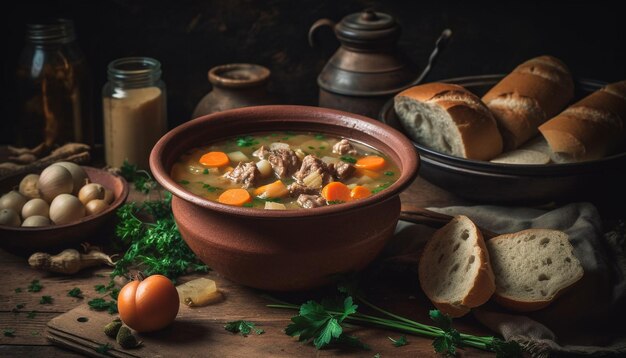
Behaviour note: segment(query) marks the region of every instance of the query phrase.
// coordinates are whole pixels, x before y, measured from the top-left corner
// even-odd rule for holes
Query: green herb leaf
[[[118,313],[117,306],[117,302],[113,301],[107,301],[102,298],[95,298],[97,299],[89,300],[88,304],[92,310],[99,311],[107,311],[111,314],[113,314]]]
[[[393,339],[392,337],[388,337],[388,339],[392,342],[395,347],[399,347],[404,346],[409,343],[408,342],[406,338],[406,336],[402,335],[401,337],[397,339]]]
[[[224,327],[227,331],[234,333],[239,333],[245,337],[253,331],[258,335],[265,333],[264,329],[255,328],[255,323],[249,321],[241,320],[228,322]]]
[[[223,189],[219,187],[215,187],[208,184],[203,184],[202,187],[209,192],[215,192],[221,190]]]
[[[15,288],[15,293],[21,293],[22,292],[22,288]]]
[[[340,159],[341,160],[348,163],[354,164],[358,161],[353,157],[349,156],[341,156]]]
[[[36,317],[36,313],[35,311],[31,311],[27,314],[27,318],[30,319],[32,319]]]
[[[110,350],[113,348],[109,343],[105,343],[107,344],[101,345],[95,348],[95,351],[100,354],[109,355],[108,352]]]
[[[96,292],[102,294],[106,293],[107,289],[106,291],[105,285],[101,284],[97,285],[95,285],[94,288]]]
[[[392,183],[391,182],[387,182],[387,183],[382,184],[372,190],[372,194],[374,194],[378,193],[383,190],[388,188]]]
[[[444,314],[438,310],[431,310],[429,313],[430,317],[445,333],[435,339],[432,344],[436,352],[451,355],[455,355],[457,347],[461,347],[464,345],[459,332],[456,329],[452,328],[452,320],[448,315]]]
[[[237,137],[236,139],[236,143],[238,147],[249,147],[258,144],[258,141],[255,140],[254,137],[250,136],[243,136],[241,137]]]
[[[316,134],[315,137],[315,139],[322,140],[326,138],[325,135],[321,134]]]
[[[241,206],[246,207],[247,207],[251,208],[255,205],[251,202],[247,202],[249,203],[245,203]]]
[[[83,295],[82,291],[78,288],[76,287],[68,291],[68,296],[78,298],[84,298]]]
[[[205,168],[203,171],[204,176],[205,175],[208,175],[209,174],[209,170]]]
[[[126,159],[120,169],[122,177],[124,177],[127,181],[135,183],[134,184],[135,189],[142,192],[146,194],[149,193],[152,189],[156,188],[157,184],[152,178],[150,174],[147,171],[138,169],[137,165],[130,164]]]
[[[41,304],[52,304],[53,300],[54,299],[50,296],[47,295],[43,296],[42,296],[39,302]]]
[[[396,174],[392,171],[385,171],[383,174],[387,176],[393,176]]]
[[[33,280],[29,286],[28,287],[28,291],[31,292],[39,292],[44,287],[40,284],[39,280]]]
[[[190,182],[187,180],[181,180],[177,182],[180,184],[183,185],[188,185]]]
[[[496,352],[496,358],[510,358],[523,357],[523,352],[522,348],[518,342],[514,341],[504,341],[500,339],[494,338],[489,346],[487,347]]]
[[[298,337],[299,341],[312,341],[317,349],[321,349],[331,344],[345,344],[349,342],[352,346],[360,342],[358,338],[345,335],[341,326],[341,322],[351,315],[355,313],[358,306],[353,304],[352,297],[347,297],[341,302],[334,300],[326,300],[321,304],[311,300],[300,306],[299,315],[291,318],[292,323],[288,325],[284,332],[291,337]],[[332,313],[328,310],[339,312],[337,313]]]
[[[6,337],[15,337],[15,329],[12,329],[8,328],[3,330],[3,335]]]
[[[445,331],[449,331],[451,328],[452,323],[452,319],[447,315],[438,310],[430,310],[429,313],[430,318],[442,329]]]
[[[25,307],[25,304],[23,303],[19,303],[21,304],[17,304],[11,311],[14,313],[19,313],[19,309],[20,310]]]

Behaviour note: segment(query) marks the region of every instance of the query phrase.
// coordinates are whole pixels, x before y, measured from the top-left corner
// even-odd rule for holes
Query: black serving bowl
[[[417,142],[413,142],[420,155],[421,161],[420,176],[432,183],[459,196],[473,201],[486,203],[539,205],[554,202],[583,200],[602,201],[623,198],[623,188],[626,181],[626,153],[620,153],[597,160],[576,163],[536,165],[501,164],[484,161],[470,160],[441,153],[427,147]],[[438,81],[460,85],[481,97],[505,75],[482,75],[456,78]],[[592,80],[578,79],[575,83],[575,101],[604,86],[604,82]],[[406,133],[395,114],[392,97],[383,107],[380,114],[381,121],[401,131]]]

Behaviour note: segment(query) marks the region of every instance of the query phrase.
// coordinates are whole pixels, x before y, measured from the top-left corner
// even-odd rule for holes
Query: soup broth
[[[387,156],[374,148],[349,139],[318,133],[290,132],[262,132],[235,137],[192,149],[182,155],[172,168],[171,177],[189,191],[199,196],[226,204],[272,210],[303,209],[338,204],[371,196],[387,188],[399,178],[400,170]]]

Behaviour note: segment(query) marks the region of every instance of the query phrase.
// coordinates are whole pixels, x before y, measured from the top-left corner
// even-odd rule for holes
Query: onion
[[[36,227],[49,226],[51,225],[51,221],[46,217],[38,215],[34,215],[29,217],[24,220],[21,226],[24,227]]]
[[[29,198],[38,198],[40,197],[37,184],[39,179],[39,174],[27,174],[22,180],[19,185],[19,192],[23,195]]]
[[[50,206],[50,219],[56,224],[67,224],[76,221],[85,216],[85,208],[78,198],[69,194],[61,194],[55,197]]]
[[[15,227],[19,227],[21,223],[19,216],[14,210],[9,208],[5,208],[0,210],[0,225],[10,226]]]
[[[55,164],[44,169],[39,178],[38,184],[38,188],[42,198],[48,202],[50,202],[57,196],[61,194],[67,194],[72,193],[73,187],[73,180],[70,172],[65,167]]]
[[[28,199],[15,190],[14,190],[0,197],[0,209],[12,209],[16,213],[20,213],[24,205],[28,200]]]
[[[93,215],[98,214],[102,212],[108,208],[109,206],[104,200],[100,199],[96,199],[88,202],[85,207],[87,215]]]
[[[78,197],[81,202],[85,205],[89,202],[93,200],[100,199],[104,199],[105,195],[105,190],[103,186],[99,184],[95,183],[91,183],[82,187],[78,193]]]
[[[49,218],[49,206],[47,202],[40,198],[36,198],[28,201],[23,207],[21,213],[23,220],[32,216],[41,216]]]
[[[69,171],[72,177],[73,183],[73,187],[72,194],[76,195],[83,186],[89,182],[88,176],[87,175],[83,168],[76,164],[71,162],[58,162],[53,165],[58,165],[62,166]]]

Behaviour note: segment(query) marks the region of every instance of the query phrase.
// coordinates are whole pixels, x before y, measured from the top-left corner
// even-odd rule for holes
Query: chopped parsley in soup
[[[273,210],[311,208],[342,203],[369,197],[385,189],[398,179],[400,172],[398,167],[386,156],[376,149],[348,139],[323,134],[296,132],[258,133],[236,137],[191,150],[184,154],[171,170],[173,179],[192,193],[224,204]]]

